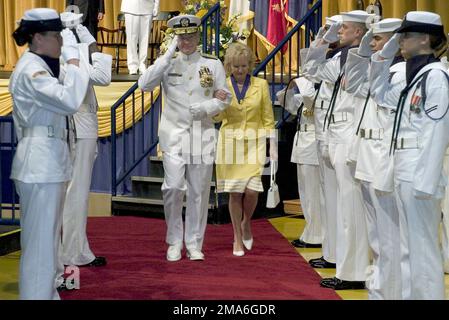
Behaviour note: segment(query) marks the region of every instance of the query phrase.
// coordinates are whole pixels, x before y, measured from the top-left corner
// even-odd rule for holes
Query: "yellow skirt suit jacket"
[[[245,188],[261,192],[263,191],[261,176],[266,157],[266,138],[274,135],[274,119],[272,103],[270,96],[268,82],[264,79],[251,76],[249,88],[243,100],[239,103],[234,90],[232,90],[233,99],[229,107],[213,119],[218,122],[222,122],[219,134],[217,149],[216,166],[217,192],[244,192]],[[227,79],[228,88],[233,88],[231,78]]]

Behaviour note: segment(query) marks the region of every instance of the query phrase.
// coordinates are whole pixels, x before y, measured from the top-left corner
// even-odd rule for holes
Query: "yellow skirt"
[[[218,140],[216,164],[217,192],[230,192],[243,193],[246,188],[259,192],[263,192],[263,187],[261,179],[264,164],[266,160],[266,139],[259,139],[252,140],[244,139],[226,138],[221,134]]]

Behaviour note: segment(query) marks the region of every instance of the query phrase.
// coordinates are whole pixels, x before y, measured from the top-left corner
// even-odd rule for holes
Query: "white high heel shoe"
[[[251,250],[253,245],[253,238],[252,238],[248,240],[246,240],[242,239],[243,244],[247,250]]]
[[[244,250],[234,250],[233,248],[233,254],[234,256],[238,256],[239,257],[244,256],[245,253]]]

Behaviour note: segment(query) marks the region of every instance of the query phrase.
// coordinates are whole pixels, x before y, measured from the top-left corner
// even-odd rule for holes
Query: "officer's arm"
[[[326,55],[328,51],[328,44],[323,44],[313,48],[309,48],[308,54],[304,65],[304,69],[307,70],[310,80],[315,82],[322,81],[331,83],[335,83],[338,79],[340,72],[340,59],[326,59]]]
[[[389,59],[384,60],[380,59],[379,53],[375,53],[372,57],[370,72],[369,77],[371,95],[377,104],[383,107],[395,110],[399,101],[400,93],[406,87],[405,69],[405,64],[402,64],[404,68],[392,75],[390,71],[390,67],[393,60]]]
[[[141,75],[138,81],[139,88],[144,91],[151,91],[158,86],[159,86],[163,79],[164,74],[168,69],[170,65],[170,61],[166,56],[161,56]]]
[[[449,143],[449,116],[448,112],[449,90],[449,83],[441,70],[433,70],[429,75],[426,88],[427,96],[422,116],[425,117],[420,138],[421,150],[416,166],[416,171],[414,175],[413,187],[416,193],[422,193],[430,195],[435,195],[439,186],[441,187],[440,181],[445,154]]]
[[[25,75],[26,79],[25,80],[33,92],[37,101],[40,101],[42,107],[56,113],[66,115],[76,113],[83,101],[86,94],[89,82],[88,73],[81,68],[67,63],[64,80],[62,84],[57,79],[53,77],[45,70],[34,70]]]
[[[89,64],[89,74],[90,80],[92,85],[101,86],[107,86],[111,83],[112,60],[112,55],[104,54],[100,52],[94,52],[91,54],[92,64]],[[95,46],[96,48],[96,43]]]
[[[368,95],[369,87],[368,76],[369,78],[369,69],[370,57],[363,57],[357,54],[357,48],[352,48],[349,52],[347,61],[345,65],[345,91],[355,96],[360,98],[364,98]]]

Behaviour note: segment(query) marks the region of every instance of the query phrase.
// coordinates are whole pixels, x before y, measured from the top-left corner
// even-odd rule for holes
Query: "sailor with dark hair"
[[[389,104],[397,104],[397,108],[390,149],[390,153],[393,157],[393,165],[395,192],[400,218],[402,295],[402,299],[445,299],[443,264],[439,243],[439,226],[441,219],[441,200],[444,196],[444,189],[448,181],[443,170],[443,161],[449,142],[449,76],[446,68],[435,55],[446,44],[446,37],[440,15],[431,12],[417,11],[406,14],[401,27],[397,30],[398,34],[385,45],[393,52],[400,48],[403,56],[406,60],[406,68],[401,72],[405,80],[405,87],[395,91],[400,94],[392,95],[392,88],[384,82],[379,81],[378,94],[392,100]],[[393,59],[392,55],[380,53],[381,57],[385,58],[386,66]],[[385,66],[384,75],[388,72]]]
[[[87,73],[80,68],[79,51],[76,47],[76,39],[72,32],[63,28],[59,15],[55,10],[46,8],[37,8],[25,12],[19,26],[12,35],[19,46],[29,43],[29,49],[21,56],[10,79],[9,90],[14,101],[13,114],[18,143],[12,166],[11,177],[14,181],[20,198],[21,216],[21,251],[19,291],[21,299],[59,299],[55,283],[57,256],[57,244],[60,240],[60,223],[66,182],[70,180],[72,171],[68,142],[71,133],[67,129],[67,117],[77,111],[85,97],[89,79]],[[60,75],[60,56],[63,43],[62,57],[68,63],[64,78]]]

